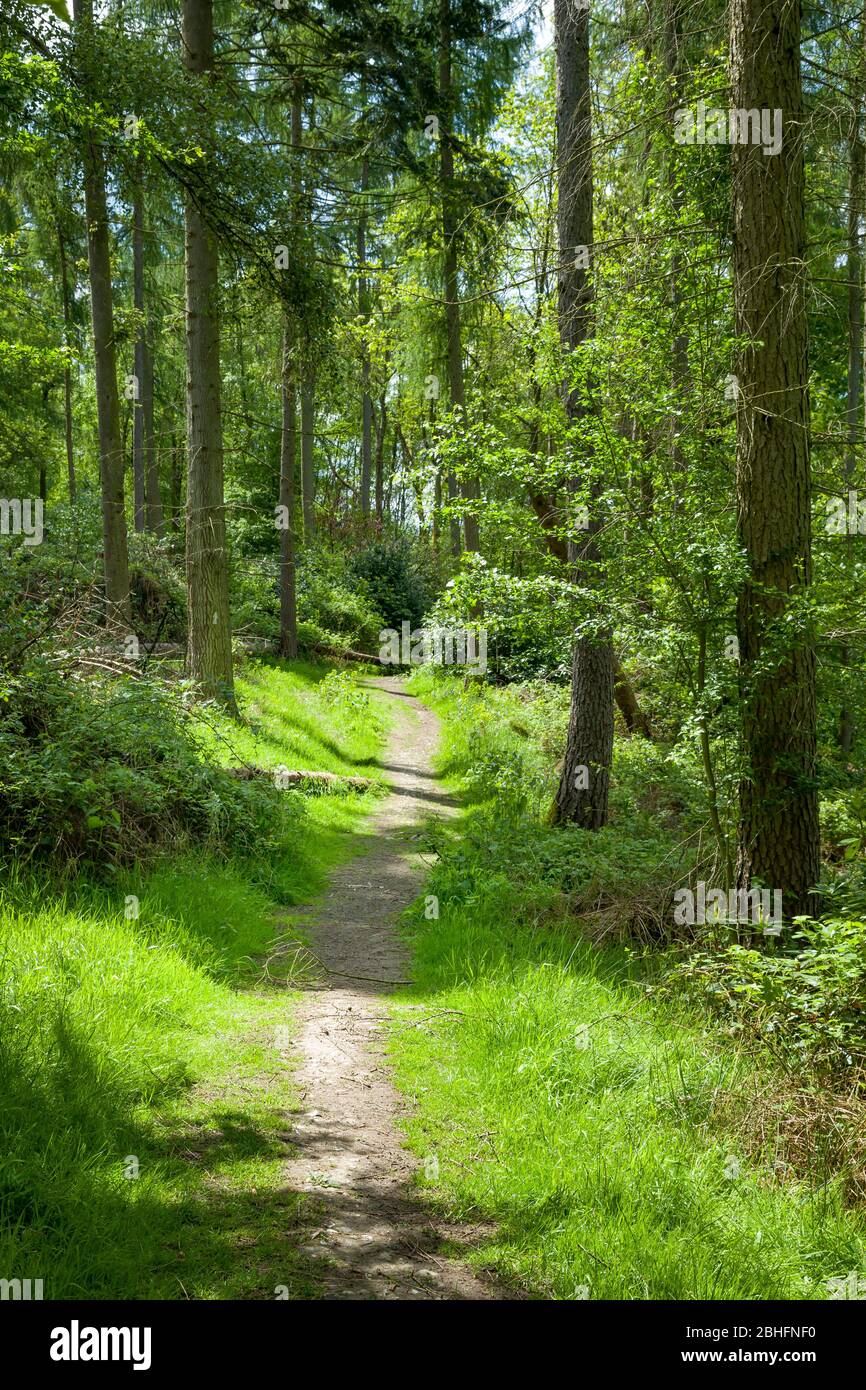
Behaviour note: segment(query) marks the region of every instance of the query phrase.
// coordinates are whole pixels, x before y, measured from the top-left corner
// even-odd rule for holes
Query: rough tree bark
[[[286,318],[283,335],[281,372],[282,392],[282,420],[279,505],[285,509],[284,525],[280,532],[280,628],[279,651],[282,656],[293,660],[298,654],[297,630],[295,552],[295,467],[297,448],[296,394],[292,355],[292,336],[289,322]]]
[[[62,223],[58,213],[57,228],[62,306],[64,325],[64,345],[67,351],[73,346],[73,336],[71,298],[65,238]],[[69,495],[70,502],[74,501],[76,496],[76,479],[73,437],[71,369],[67,360],[64,366],[64,425]]]
[[[159,482],[159,464],[154,426],[154,382],[153,359],[154,325],[152,317],[148,317],[145,327],[146,352],[142,385],[142,403],[145,449],[145,522],[147,530],[156,535],[162,535],[164,528],[164,514]]]
[[[193,194],[188,188],[185,194],[185,249],[188,465],[186,538],[188,610],[187,662],[189,672],[207,697],[214,697],[234,709],[234,699],[225,520],[221,402],[218,258],[216,241]],[[214,63],[213,0],[183,0],[183,61],[187,71],[198,76],[209,73]]]
[[[463,428],[465,417],[465,397],[462,353],[457,234],[457,210],[455,202],[453,134],[454,95],[452,73],[451,0],[440,0],[439,93],[440,114],[439,122],[440,186],[444,265],[444,282],[448,372],[450,400],[459,428]],[[463,518],[463,537],[466,551],[479,550],[479,529],[474,507],[481,495],[477,480],[465,479],[458,490],[470,506]],[[456,499],[458,492],[454,479],[448,477],[448,501]],[[459,555],[459,525],[456,536]]]
[[[316,531],[315,506],[315,470],[314,447],[315,405],[315,374],[311,367],[305,366],[301,386],[301,439],[303,518],[305,539],[308,543],[315,539]]]
[[[170,493],[172,528],[176,533],[180,533],[181,525],[182,493],[182,473],[179,447],[176,432],[172,430],[170,438]]]
[[[753,881],[782,892],[785,917],[815,909],[812,889],[819,876],[818,798],[815,783],[816,735],[815,654],[803,620],[791,621],[811,582],[810,459],[807,326],[805,309],[804,124],[800,71],[800,0],[732,0],[730,46],[733,108],[783,111],[782,149],[768,157],[760,144],[736,143],[732,149],[733,260],[736,334],[746,342],[738,356],[737,500],[739,537],[749,570],[739,597],[737,622],[741,662],[744,771],[740,785],[737,885],[746,889]]]
[[[577,248],[587,248],[591,257],[593,244],[592,131],[588,7],[574,5],[573,0],[554,0],[557,87],[558,255],[558,317],[561,343],[572,352],[588,339],[592,330],[592,285],[589,271]],[[577,637],[573,651],[572,693],[568,735],[561,776],[551,817],[554,822],[571,822],[595,831],[606,823],[613,742],[614,658],[610,638],[603,632]],[[569,556],[575,575],[585,587],[592,587],[601,575],[597,543],[598,517],[590,515],[588,528],[569,544]],[[579,391],[566,388],[566,409],[570,421],[576,422],[587,408]]]
[[[124,477],[113,314],[109,229],[104,162],[101,148],[95,139],[86,139],[83,152],[85,207],[95,364],[97,419],[99,442],[106,617],[109,623],[128,627],[130,619],[128,555],[124,489]],[[92,0],[74,0],[74,20],[76,31],[87,42],[94,29]]]
[[[136,387],[133,402],[133,484],[134,504],[133,511],[135,532],[142,533],[145,529],[145,489],[146,453],[144,401],[145,379],[149,376],[147,359],[149,355],[144,297],[144,182],[143,167],[139,161],[136,173],[133,198],[133,300],[136,318],[134,365]]]
[[[860,442],[860,404],[863,376],[863,293],[860,230],[864,146],[860,136],[861,100],[854,100],[852,111],[852,127],[849,145],[849,175],[847,229],[848,329],[848,358],[846,411],[847,445],[844,466],[844,495],[853,485]],[[852,707],[845,701],[840,712],[839,725],[839,746],[844,758],[851,753],[855,729]],[[846,534],[846,565],[849,576],[853,574],[852,536]],[[850,665],[850,649],[844,644],[840,653],[841,664],[846,667]]]
[[[670,293],[674,334],[672,357],[672,383],[678,410],[672,419],[672,457],[676,467],[683,467],[683,461],[679,441],[684,416],[685,400],[689,378],[688,339],[682,327],[683,300],[680,285],[683,269],[683,259],[677,248],[671,260]],[[662,23],[662,57],[668,85],[668,96],[671,109],[676,110],[682,105],[684,80],[683,65],[683,0],[666,0]],[[682,204],[682,195],[674,157],[670,154],[666,172],[675,224],[679,222]]]
[[[362,398],[361,474],[360,483],[362,516],[365,522],[369,521],[372,466],[372,441],[373,405],[370,389],[371,369],[369,347],[365,337],[361,344]],[[360,185],[362,198],[357,231],[358,281],[357,288],[359,317],[365,321],[369,314],[369,285],[366,273],[366,238],[368,217],[365,197],[369,182],[369,161],[366,153],[362,160]]]
[[[316,530],[315,513],[315,466],[314,453],[315,371],[309,359],[310,343],[306,340],[299,345],[302,349],[300,398],[301,402],[301,491],[304,538],[308,545],[315,537]],[[291,144],[294,155],[294,169],[293,182],[296,223],[305,217],[304,183],[300,160],[302,145],[302,98],[299,82],[294,83],[291,110]]]

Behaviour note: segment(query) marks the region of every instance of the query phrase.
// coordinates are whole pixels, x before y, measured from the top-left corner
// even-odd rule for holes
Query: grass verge
[[[861,1211],[845,1207],[842,1177],[815,1155],[795,1172],[784,1158],[785,1111],[763,1105],[779,1086],[773,1059],[747,1054],[734,1040],[653,993],[652,969],[625,945],[588,942],[577,919],[555,908],[568,872],[579,895],[582,877],[628,874],[637,851],[623,822],[601,836],[544,828],[528,798],[494,779],[523,780],[510,753],[524,734],[511,730],[502,743],[515,694],[506,691],[501,718],[494,719],[497,692],[466,698],[454,681],[440,686],[416,677],[415,690],[438,707],[446,722],[441,767],[468,792],[469,807],[457,832],[430,834],[436,861],[426,892],[438,898],[439,919],[428,920],[422,901],[406,920],[415,955],[416,986],[396,1008],[391,1043],[398,1083],[414,1104],[406,1129],[412,1148],[426,1160],[421,1185],[449,1217],[492,1230],[472,1257],[542,1297],[664,1300],[825,1299],[866,1287],[866,1224]],[[770,1120],[758,1135],[744,1121],[757,1110]],[[663,852],[666,837],[654,817],[657,846]]]
[[[320,892],[330,867],[353,853],[372,799],[358,794],[298,798],[279,855],[232,860],[203,851],[163,857],[138,874],[118,873],[109,885],[82,878],[57,883],[5,880],[0,891],[0,1277],[43,1280],[44,1298],[265,1298],[306,1296],[316,1292],[311,1272],[295,1245],[303,1197],[285,1189],[282,1174],[295,1098],[291,1075],[292,994],[278,972],[262,973],[262,960],[285,925],[285,909]],[[297,766],[373,776],[385,720],[324,668],[300,664],[250,668],[238,683],[245,716],[238,724],[209,712],[201,737],[223,747],[220,759],[231,764],[238,750],[259,766]]]

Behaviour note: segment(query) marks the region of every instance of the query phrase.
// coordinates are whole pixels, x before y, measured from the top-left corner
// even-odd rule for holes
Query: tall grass
[[[279,1286],[298,1296],[314,1292],[314,1282],[291,1237],[303,1199],[282,1186],[289,1114],[295,1105],[288,1050],[292,996],[273,974],[263,983],[262,960],[285,925],[283,905],[310,897],[321,888],[329,866],[352,852],[371,799],[354,795],[311,798],[303,818],[288,818],[284,843],[276,859],[226,859],[193,852],[164,857],[140,873],[114,874],[114,883],[8,877],[0,887],[0,1277],[43,1279],[45,1298],[274,1297]],[[292,764],[300,752],[307,767],[349,772],[371,764],[381,743],[383,719],[348,717],[321,688],[324,669],[300,666],[294,670],[256,667],[240,684],[243,695],[261,706],[241,723],[225,722],[252,761]]]
[[[779,1083],[771,1060],[742,1054],[734,1040],[655,994],[644,963],[625,946],[594,946],[567,913],[550,910],[561,892],[552,886],[572,856],[579,875],[595,864],[603,874],[617,871],[613,849],[599,850],[585,832],[546,830],[525,797],[472,779],[473,766],[508,768],[502,757],[501,721],[490,720],[490,740],[473,736],[464,696],[440,686],[440,706],[448,722],[442,761],[457,782],[468,777],[474,800],[456,838],[431,837],[440,857],[425,893],[438,897],[438,920],[416,907],[406,923],[415,953],[415,988],[395,1010],[391,1045],[399,1083],[414,1102],[406,1130],[413,1148],[425,1161],[421,1183],[448,1214],[489,1230],[472,1259],[492,1266],[542,1297],[624,1299],[828,1299],[853,1269],[866,1284],[866,1228],[861,1211],[845,1209],[841,1180],[817,1159],[797,1176],[780,1159],[782,1114],[756,1144],[738,1121]],[[483,698],[482,722],[496,696]]]

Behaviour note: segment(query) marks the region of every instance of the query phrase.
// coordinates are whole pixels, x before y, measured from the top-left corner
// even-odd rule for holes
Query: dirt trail
[[[437,786],[431,767],[439,731],[437,717],[404,691],[398,679],[368,681],[393,695],[396,707],[394,725],[383,763],[393,790],[365,827],[371,838],[371,852],[337,869],[322,902],[309,910],[303,926],[316,956],[329,973],[302,1003],[296,1049],[303,1058],[297,1077],[304,1105],[291,1137],[296,1150],[285,1175],[292,1190],[316,1194],[317,1219],[303,1252],[320,1263],[326,1298],[337,1299],[496,1299],[501,1294],[460,1265],[438,1254],[444,1237],[467,1241],[472,1233],[439,1224],[414,1196],[409,1182],[417,1163],[401,1145],[395,1122],[403,1105],[389,1078],[382,1050],[381,1022],[390,985],[372,982],[406,980],[410,962],[393,926],[396,916],[421,890],[423,867],[407,836],[430,809],[447,814],[454,804]]]

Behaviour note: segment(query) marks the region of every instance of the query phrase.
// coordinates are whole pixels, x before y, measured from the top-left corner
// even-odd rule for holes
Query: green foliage
[[[361,797],[318,796],[300,824],[300,797],[259,784],[235,783],[201,747],[219,749],[224,763],[236,759],[232,736],[262,765],[300,757],[308,768],[347,771],[379,749],[383,723],[369,710],[360,728],[344,728],[349,693],[340,678],[320,697],[327,670],[299,663],[290,669],[252,664],[238,686],[248,719],[237,725],[209,707],[186,716],[161,692],[134,685],[125,707],[117,690],[96,691],[88,684],[62,697],[42,670],[31,706],[6,685],[13,733],[0,713],[1,752],[37,761],[22,732],[37,742],[36,714],[48,699],[48,716],[69,764],[68,796],[78,800],[85,749],[92,759],[94,795],[106,786],[108,764],[136,767],[150,738],[157,798],[171,823],[189,806],[189,792],[171,778],[208,778],[215,794],[242,791],[206,842],[196,837],[187,855],[166,834],[162,853],[130,868],[119,865],[105,883],[81,873],[59,882],[56,853],[26,874],[4,868],[0,884],[0,1268],[44,1278],[45,1298],[272,1298],[279,1283],[300,1299],[315,1292],[315,1278],[296,1248],[295,1224],[303,1199],[284,1190],[286,1114],[297,1105],[281,1036],[289,1019],[285,977],[295,952],[270,960],[266,988],[261,967],[276,945],[293,939],[280,905],[307,900],[321,888],[327,870],[351,853],[353,830],[368,808]],[[279,810],[280,841],[261,833],[262,805]],[[78,715],[94,726],[69,743]],[[33,805],[34,826],[59,810]],[[93,855],[114,852],[91,840]],[[248,825],[225,824],[229,812]]]
[[[368,694],[359,687],[348,672],[335,670],[328,673],[320,685],[318,692],[324,704],[330,709],[347,716],[350,726],[363,726],[370,718],[370,699]]]
[[[463,569],[449,581],[431,610],[430,621],[447,627],[469,625],[480,605],[487,634],[489,670],[496,679],[516,682],[543,678],[563,684],[571,677],[571,634],[575,617],[575,592],[564,578],[542,575],[532,578],[518,578],[478,558],[467,561]]]
[[[631,930],[640,901],[668,893],[671,871],[687,873],[677,843],[695,788],[681,768],[639,739],[629,746],[614,825],[599,833],[542,825],[537,810],[538,730],[556,719],[550,692],[536,713],[530,693],[512,688],[460,694],[458,683],[421,673],[414,686],[433,692],[448,721],[441,767],[471,791],[474,802],[457,835],[447,822],[427,834],[436,857],[426,895],[405,918],[416,964],[413,991],[396,1005],[391,1047],[401,1085],[415,1102],[405,1128],[416,1155],[437,1160],[418,1181],[426,1198],[449,1219],[490,1223],[472,1258],[541,1297],[609,1299],[827,1299],[847,1273],[866,1268],[866,1239],[858,1211],[845,1211],[844,1186],[858,1183],[857,1152],[836,1153],[826,1134],[839,1136],[839,1115],[831,1111],[824,1134],[817,1119],[801,1153],[791,1154],[791,1078],[766,1046],[755,1059],[706,1010],[683,1007],[683,978],[670,990],[669,958],[606,943],[617,923]],[[796,1025],[787,1005],[790,993],[802,1028],[784,1062],[815,1032],[814,1010],[824,1008],[822,1031],[833,1049],[853,1039],[865,975],[863,927],[838,924],[803,927],[801,961],[781,964],[769,1004],[759,988],[774,966],[756,953],[728,957],[727,978],[745,981],[745,991],[730,1008],[773,1022],[779,1038]],[[678,814],[666,833],[657,818],[664,807]],[[690,990],[703,969],[698,956],[688,968]],[[800,1049],[799,1062],[815,1062],[811,1044]],[[432,893],[438,906],[435,920],[425,912]]]
[[[421,563],[419,553],[408,541],[388,540],[369,543],[351,562],[351,572],[361,583],[372,604],[382,616],[382,627],[392,628],[399,632],[403,621],[408,621],[412,629],[421,625],[431,597],[429,578]]]
[[[175,559],[162,547],[155,546],[140,536],[137,544],[130,547],[130,586],[133,628],[145,642],[186,643],[186,591]]]
[[[866,925],[861,921],[831,918],[820,922],[802,921],[779,950],[758,949],[737,943],[696,950],[671,973],[672,988],[683,987],[701,1000],[734,1031],[759,1040],[796,1073],[805,1066],[818,1073],[861,1072],[866,1062]]]
[[[377,650],[382,619],[374,600],[358,585],[345,552],[323,548],[303,553],[296,570],[299,643],[309,649],[319,644],[362,650]],[[233,615],[235,631],[275,641],[279,630],[279,606],[276,557],[254,564],[239,564],[233,576]]]
[[[0,845],[20,863],[45,858],[95,867],[140,861],[165,844],[197,843],[242,852],[256,846],[280,846],[301,810],[269,784],[241,783],[202,756],[189,716],[176,695],[150,680],[108,682],[68,678],[44,661],[34,660],[17,676],[5,679],[0,687],[4,713],[0,728],[0,755],[4,768],[4,796],[0,810]]]

